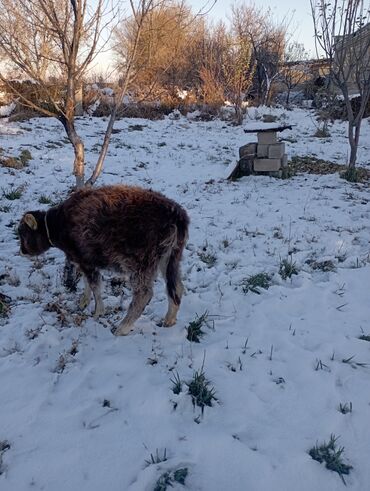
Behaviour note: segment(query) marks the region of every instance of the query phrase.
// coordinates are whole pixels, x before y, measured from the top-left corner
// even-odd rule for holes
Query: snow
[[[250,132],[253,131],[258,132],[256,131],[267,130],[273,130],[271,131],[277,130],[281,128],[281,124],[272,122],[258,122],[256,123],[250,123],[244,126],[244,129]]]
[[[308,450],[335,434],[344,450],[344,460],[354,468],[345,478],[349,490],[365,491],[370,480],[370,425],[369,363],[370,343],[359,339],[360,334],[370,335],[370,196],[368,184],[350,184],[335,174],[325,176],[300,174],[287,181],[253,175],[232,183],[223,179],[226,167],[236,160],[239,146],[254,140],[256,135],[245,134],[242,129],[267,113],[279,116],[279,123],[296,125],[283,133],[289,155],[310,155],[345,164],[348,148],[345,123],[338,122],[330,127],[331,138],[313,138],[317,124],[312,111],[251,108],[245,125],[238,128],[221,121],[201,122],[179,117],[155,121],[124,119],[118,120],[100,184],[121,182],[155,188],[185,206],[191,218],[190,238],[183,260],[183,274],[186,290],[176,326],[170,329],[155,326],[167,310],[163,282],[156,282],[154,297],[131,335],[116,339],[109,329],[122,318],[119,295],[112,290],[109,273],[104,273],[107,314],[97,322],[91,316],[92,304],[85,313],[78,311],[76,295],[67,292],[62,284],[63,254],[55,248],[34,261],[20,256],[15,227],[24,211],[48,208],[38,200],[46,196],[56,201],[64,197],[73,184],[72,169],[73,153],[57,120],[43,118],[15,124],[0,120],[0,145],[7,154],[17,156],[22,149],[29,149],[33,158],[22,172],[0,167],[2,191],[21,186],[24,191],[19,201],[0,197],[0,292],[12,298],[8,317],[0,317],[0,441],[8,440],[11,448],[2,454],[0,488],[6,490],[152,491],[162,473],[186,467],[189,471],[184,485],[174,484],[174,490],[226,490],[336,491],[344,486],[340,477],[309,457]],[[195,408],[185,386],[178,396],[170,390],[176,372],[185,383],[204,365],[205,374],[215,388],[217,400],[213,407]],[[86,144],[87,171],[91,173],[107,121],[96,118],[79,118],[76,124]],[[262,271],[272,275],[272,286],[259,295],[241,290],[243,279]],[[187,341],[185,326],[207,310],[210,319],[199,344]],[[360,165],[370,167],[370,124],[364,119],[358,157]],[[281,259],[291,259],[299,273],[284,281],[278,273]],[[315,270],[311,262],[332,261],[335,271]],[[344,415],[338,411],[338,405],[352,402],[353,411]],[[152,455],[162,456],[166,449],[167,461],[148,465]],[[215,255],[213,267],[201,261],[201,253]],[[128,307],[130,293],[124,288],[123,309]]]
[[[11,104],[5,105],[0,107],[0,117],[4,117],[8,116],[13,112],[16,107],[16,104],[13,102],[9,103]]]
[[[183,100],[185,100],[186,99],[188,95],[188,91],[186,90],[182,90],[178,89],[177,92],[178,97]]]
[[[113,97],[114,95],[114,90],[112,88],[106,87],[102,89],[101,90],[102,94]]]

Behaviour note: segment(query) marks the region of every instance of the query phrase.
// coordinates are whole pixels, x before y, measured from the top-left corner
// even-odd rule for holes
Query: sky
[[[314,56],[315,50],[313,34],[313,26],[310,9],[310,4],[309,0],[256,0],[253,2],[256,7],[260,7],[266,9],[270,7],[276,15],[278,20],[283,19],[286,15],[289,19],[293,15],[290,25],[290,33],[293,39],[305,45],[306,50],[310,51],[312,56]],[[215,21],[222,20],[226,21],[231,14],[231,5],[235,3],[235,0],[216,0],[216,3],[207,16]],[[199,10],[204,6],[206,11],[212,5],[214,0],[187,0],[195,12]],[[245,3],[250,4],[247,0]]]

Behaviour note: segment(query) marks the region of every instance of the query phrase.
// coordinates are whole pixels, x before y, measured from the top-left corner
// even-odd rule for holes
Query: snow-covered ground
[[[15,230],[23,212],[50,206],[39,202],[60,200],[72,185],[72,151],[58,122],[47,118],[12,124],[0,119],[0,144],[5,154],[15,156],[27,148],[34,157],[24,170],[0,169],[0,292],[12,298],[8,315],[0,318],[0,443],[7,441],[0,460],[0,489],[6,491],[42,490],[53,491],[142,491],[165,490],[163,474],[187,468],[185,484],[172,481],[173,490],[252,491],[336,491],[344,486],[340,476],[312,459],[307,451],[335,435],[339,446],[344,446],[343,460],[354,467],[345,479],[349,490],[364,491],[370,488],[370,343],[358,337],[370,334],[370,193],[368,184],[350,184],[336,175],[300,175],[288,180],[252,176],[231,183],[223,180],[227,166],[237,158],[238,147],[255,138],[222,121],[198,122],[184,118],[159,121],[118,120],[101,182],[137,184],[158,190],[185,206],[191,218],[190,239],[182,262],[186,290],[177,325],[169,330],[155,326],[167,309],[163,281],[158,280],[153,299],[131,335],[116,339],[109,328],[122,318],[119,295],[108,272],[104,276],[107,313],[99,322],[77,309],[77,297],[62,286],[63,254],[55,248],[33,262],[20,256]],[[310,155],[345,164],[348,152],[345,123],[332,125],[330,139],[315,139],[316,123],[312,112],[300,110],[284,113],[275,109],[282,122],[297,125],[284,133],[289,155]],[[79,120],[78,128],[86,142],[89,172],[94,164],[107,121],[89,118]],[[201,367],[216,392],[212,408],[193,406],[186,384]],[[271,287],[260,294],[242,292],[246,277],[264,272],[271,276]],[[186,340],[186,326],[206,311],[209,317],[199,344]],[[370,124],[364,119],[358,159],[361,165],[370,167]],[[284,281],[278,271],[283,259],[295,266],[299,273]],[[16,187],[22,191],[20,199],[10,200],[4,195]],[[183,382],[181,393],[173,394],[172,387],[177,374]],[[252,118],[272,111],[260,109],[251,111]],[[131,295],[125,290],[122,307],[126,309]],[[342,414],[338,406],[353,410]]]

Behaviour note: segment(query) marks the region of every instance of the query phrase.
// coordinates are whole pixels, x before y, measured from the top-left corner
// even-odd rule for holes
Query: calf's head
[[[51,245],[48,236],[45,224],[45,212],[39,211],[34,211],[30,212],[27,212],[22,218],[19,225],[18,230],[20,241],[20,250],[22,255],[36,256],[41,254],[50,248]]]

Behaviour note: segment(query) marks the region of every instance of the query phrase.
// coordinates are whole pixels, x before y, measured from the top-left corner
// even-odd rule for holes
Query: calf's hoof
[[[88,306],[90,302],[90,298],[84,295],[84,294],[80,296],[79,303],[79,308],[83,310],[84,309]]]
[[[94,312],[93,316],[95,320],[104,315],[105,311],[104,306],[98,306],[100,307],[96,307]]]
[[[120,326],[119,324],[119,326],[112,328],[111,331],[115,336],[124,336],[128,335],[133,328],[132,326]]]
[[[161,323],[162,326],[167,328],[170,327],[174,326],[176,323],[176,318],[169,318],[165,317],[163,321]]]

